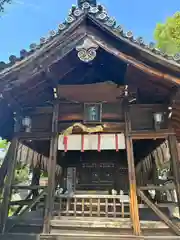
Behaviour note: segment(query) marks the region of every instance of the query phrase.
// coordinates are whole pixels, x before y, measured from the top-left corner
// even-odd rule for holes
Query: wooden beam
[[[23,108],[23,112],[28,113],[30,116],[42,114],[52,114],[53,112],[53,106],[42,106],[44,107],[39,106],[38,108],[38,106],[34,108]]]
[[[0,224],[0,232],[3,233],[5,232],[5,229],[8,216],[9,208],[9,204],[11,199],[12,187],[11,189],[12,182],[14,178],[15,166],[16,168],[17,154],[18,142],[16,138],[14,138],[11,144],[13,145],[12,148],[12,155],[10,156],[8,169],[6,182],[5,185],[4,189],[3,200],[1,209]]]
[[[130,109],[133,108],[142,109],[140,108],[145,109],[151,109],[155,111],[162,110],[163,108],[164,112],[167,108],[167,105],[163,104],[144,104],[138,103],[136,104],[132,104],[130,105]]]
[[[173,175],[176,188],[177,197],[179,210],[180,213],[180,161],[178,153],[177,144],[176,136],[174,135],[170,135],[168,138],[169,147],[171,158],[171,160]]]
[[[169,135],[174,135],[174,131],[173,130],[163,129],[161,130],[155,131],[151,130],[147,130],[146,132],[146,130],[132,131],[129,133],[133,140],[148,139],[167,139]]]
[[[31,186],[25,185],[18,185],[20,186],[16,185],[12,185],[12,189],[19,190],[30,190],[43,189],[47,187],[45,186],[39,186],[37,185],[33,186],[29,185]]]
[[[19,206],[23,207],[30,204],[32,201],[33,200],[29,198],[29,199],[15,201],[11,201],[10,204],[10,206]]]
[[[50,221],[52,216],[52,212],[54,208],[54,203],[55,183],[55,177],[56,165],[58,146],[58,121],[59,105],[57,101],[54,106],[52,122],[52,132],[56,134],[52,137],[50,145],[50,153],[48,169],[48,191],[46,201],[45,210],[44,225],[43,232],[45,233],[49,233],[50,231]]]
[[[32,200],[30,204],[25,208],[21,211],[19,216],[21,216],[26,212],[28,212],[31,208],[32,210],[32,208],[43,196],[47,194],[47,188],[45,188],[45,189],[41,191],[39,195],[33,199]]]
[[[156,215],[158,215],[160,219],[162,219],[169,228],[173,230],[173,232],[177,234],[179,237],[180,235],[180,228],[174,224],[173,223],[164,213],[160,211],[158,207],[149,200],[142,191],[138,189],[137,192],[138,190],[138,194],[145,203],[154,211]]]
[[[140,223],[139,218],[139,213],[137,197],[136,188],[136,178],[135,171],[134,156],[132,139],[129,133],[131,130],[131,123],[130,116],[129,112],[128,99],[125,99],[124,105],[125,119],[125,135],[126,147],[127,155],[128,167],[128,171],[130,190],[130,204],[131,216],[134,233],[136,235],[141,235]]]
[[[62,78],[63,79],[66,75],[67,74],[72,71],[77,67],[72,64],[74,66],[70,67],[68,64],[67,66],[65,65],[63,66],[66,66],[66,68],[64,67],[62,68],[61,73],[60,72],[57,76],[53,76],[55,77],[51,79],[50,77],[50,73],[47,73],[49,72],[45,70],[45,71],[40,74],[42,75],[41,78],[43,80],[40,80],[35,84],[32,86],[25,88],[27,89],[23,91],[19,94],[17,95],[19,96],[13,99],[17,102],[17,99],[19,98],[23,98],[21,97],[28,95],[26,94],[33,90],[34,90],[38,87],[40,86],[41,87],[46,84],[52,87],[53,87],[55,83],[54,84],[54,79],[58,79],[58,80]],[[43,92],[43,87],[42,90]],[[57,83],[57,80],[56,81]]]
[[[16,133],[15,136],[16,137],[21,140],[50,140],[54,135],[54,133],[52,132],[18,132],[20,133]]]
[[[31,184],[33,186],[39,186],[40,184],[40,180],[41,170],[40,166],[35,166],[37,167],[33,168],[33,174]],[[39,192],[38,189],[39,188],[32,190],[32,192],[33,198],[37,197]],[[36,210],[36,205],[33,209],[32,207],[32,210]]]
[[[138,186],[138,189],[143,190],[141,191],[146,190],[155,190],[162,191],[172,190],[176,189],[172,186],[159,186],[153,185],[155,186],[150,185],[148,186]]]
[[[14,213],[13,216],[17,216],[21,210],[24,206],[24,204],[22,205],[23,204],[19,204],[19,206]],[[32,190],[27,196],[25,199],[26,200],[22,200],[24,201],[29,200],[31,198],[32,192]]]

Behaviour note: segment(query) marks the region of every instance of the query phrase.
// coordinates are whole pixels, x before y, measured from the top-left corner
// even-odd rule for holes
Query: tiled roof
[[[44,46],[53,39],[63,33],[63,31],[67,30],[70,25],[71,25],[84,15],[88,15],[94,18],[99,22],[105,27],[107,28],[122,40],[123,39],[130,44],[134,45],[143,50],[147,50],[150,54],[152,53],[162,58],[170,61],[171,63],[180,64],[180,53],[173,55],[169,55],[159,49],[155,48],[155,43],[151,42],[148,44],[145,43],[142,37],[135,38],[132,32],[130,31],[125,32],[122,26],[116,24],[116,19],[109,16],[105,8],[101,5],[95,6],[95,0],[91,0],[84,2],[81,0],[79,0],[78,5],[79,6],[73,5],[68,14],[67,17],[63,23],[60,23],[57,30],[51,30],[47,37],[41,37],[39,43],[31,43],[28,51],[24,49],[20,50],[20,55],[19,57],[12,55],[9,58],[9,63],[0,62],[0,71],[15,64],[17,62],[21,61],[35,52],[43,46]],[[91,1],[93,5],[90,4]]]

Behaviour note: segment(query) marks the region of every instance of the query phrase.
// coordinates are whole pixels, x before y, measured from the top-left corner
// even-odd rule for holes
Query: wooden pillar
[[[8,169],[6,177],[5,186],[4,188],[3,199],[1,207],[0,225],[0,232],[3,233],[5,232],[6,224],[8,217],[9,209],[9,205],[11,198],[12,192],[12,188],[11,188],[14,177],[15,170],[16,166],[17,156],[18,145],[18,141],[17,139],[13,139],[11,143],[12,145],[12,153],[9,160]]]
[[[40,166],[35,166],[37,167],[33,168],[32,174],[33,173],[31,184],[33,186],[39,186],[40,182],[40,178],[41,172]],[[37,197],[39,193],[38,189],[33,189],[32,192],[33,199]],[[36,210],[36,206],[35,205],[32,209],[32,210]]]
[[[4,189],[2,205],[1,204],[0,221],[0,232],[3,233],[5,232],[6,224],[8,218],[9,210],[9,205],[11,200],[12,190],[12,185],[14,178],[15,171],[17,160],[18,142],[18,138],[13,138],[11,142],[11,147],[10,145],[11,150],[9,155],[8,156],[9,160],[8,161],[8,167],[7,172]],[[17,115],[16,120],[14,126],[14,131],[15,133],[19,132],[21,123],[20,120],[20,115]]]
[[[178,155],[178,151],[176,137],[175,135],[170,135],[168,138],[169,147],[171,158],[171,166],[173,174],[175,184],[176,188],[177,200],[178,200],[179,214],[180,212],[180,160]]]
[[[129,111],[128,100],[125,99],[124,107],[125,119],[125,133],[126,149],[127,153],[128,169],[129,180],[130,194],[130,209],[131,217],[134,233],[136,235],[140,235],[141,233],[141,231],[139,219],[139,213],[137,197],[136,180],[135,169],[134,160],[134,156],[132,139],[130,135],[131,129],[131,123]]]
[[[0,168],[0,195],[2,194],[2,190],[4,185],[5,178],[8,170],[9,161],[11,153],[12,145],[10,145],[8,149],[2,164]]]
[[[54,208],[54,204],[55,184],[55,180],[56,162],[57,158],[58,142],[58,119],[59,105],[57,101],[54,106],[53,112],[52,123],[52,131],[54,134],[54,135],[51,140],[50,145],[50,151],[48,167],[48,188],[46,200],[45,210],[44,225],[43,232],[45,233],[49,233],[50,231],[50,223],[52,216],[52,212]]]

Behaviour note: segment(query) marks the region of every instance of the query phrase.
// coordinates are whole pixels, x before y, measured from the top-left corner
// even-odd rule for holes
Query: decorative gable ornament
[[[86,38],[82,41],[84,42],[80,45],[76,46],[76,49],[78,53],[78,58],[82,61],[87,63],[95,59],[95,58],[97,54],[96,52],[99,47],[99,46],[88,38]]]

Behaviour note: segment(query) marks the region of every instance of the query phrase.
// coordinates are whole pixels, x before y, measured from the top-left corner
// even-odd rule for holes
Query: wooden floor
[[[45,240],[45,239],[56,240],[72,240],[81,238],[81,240],[97,240],[105,239],[104,240],[112,239],[110,240],[124,239],[180,239],[180,237],[174,236],[174,235],[165,224],[159,221],[141,221],[142,234],[141,238],[137,238],[136,236],[133,236],[132,228],[130,219],[105,218],[101,218],[73,217],[61,217],[61,219],[55,218],[51,221],[51,233],[48,235],[42,235],[42,227],[43,223],[42,219],[31,219],[31,222],[27,219],[23,219],[14,225],[14,220],[9,222],[7,227],[13,226],[9,232],[3,236],[0,236],[0,240],[18,240],[22,239],[29,240],[36,240],[40,239]]]
[[[51,222],[51,234],[71,234],[75,233],[81,235],[85,234],[86,235],[92,234],[106,237],[107,235],[112,236],[127,235],[125,236],[133,235],[131,220],[130,219],[114,218],[101,218],[95,217],[97,218],[79,217],[61,217],[61,219],[58,219],[54,218]],[[172,236],[174,235],[165,224],[159,221],[141,221],[141,227],[143,236],[144,235],[153,235],[160,236],[165,234],[167,236]]]
[[[81,238],[81,240],[97,240],[103,240],[132,239],[173,239],[180,239],[180,237],[176,236],[171,231],[164,223],[152,217],[151,221],[148,220],[152,214],[146,210],[144,215],[147,215],[147,217],[143,217],[140,222],[142,231],[142,236],[139,238],[133,235],[132,226],[130,218],[126,218],[96,217],[82,217],[68,216],[54,217],[51,221],[51,233],[48,235],[42,235],[43,223],[43,211],[37,211],[26,213],[21,219],[15,218],[8,220],[7,229],[6,229],[8,233],[2,236],[0,236],[0,240],[18,240],[22,239],[29,240],[36,240],[40,239],[43,240],[47,239],[52,240],[72,240]],[[180,226],[180,222],[176,224]]]

